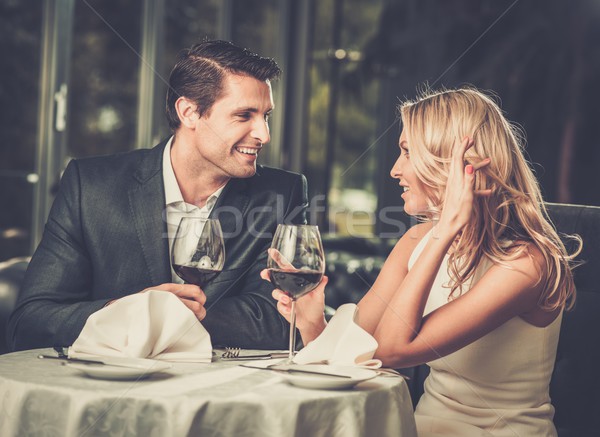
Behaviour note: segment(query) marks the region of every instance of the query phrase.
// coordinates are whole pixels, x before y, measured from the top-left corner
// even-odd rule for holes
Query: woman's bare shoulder
[[[419,243],[433,227],[433,222],[425,222],[423,223],[418,223],[407,230],[396,244],[392,252],[397,257],[400,253],[402,257],[407,259]]]
[[[546,259],[541,249],[531,242],[525,241],[515,241],[508,250],[510,256],[506,263],[510,267],[527,272],[537,278],[537,282],[544,278],[547,273],[546,268]]]
[[[521,249],[521,253],[513,260],[509,262],[510,267],[522,272],[531,278],[531,287],[523,292],[527,293],[531,293],[536,300],[536,304],[529,310],[522,313],[520,317],[527,322],[538,327],[543,327],[549,325],[561,313],[562,306],[550,311],[541,307],[539,303],[543,297],[548,271],[546,257],[541,249],[531,242],[520,241],[516,243],[516,247]]]
[[[415,225],[408,229],[402,237],[399,242],[404,242],[404,244],[411,245],[414,247],[422,240],[433,227],[433,222],[425,222],[423,223],[419,223]]]

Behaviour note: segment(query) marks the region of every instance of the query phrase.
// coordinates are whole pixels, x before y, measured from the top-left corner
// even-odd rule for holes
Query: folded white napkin
[[[358,310],[357,304],[344,304],[338,308],[336,312],[323,332],[298,353],[293,360],[296,364],[324,363],[345,366],[358,366],[376,369],[380,368],[382,364],[380,360],[372,359],[379,343],[354,321]]]
[[[173,293],[157,290],[150,290],[144,293],[139,293],[122,298],[91,315],[88,319],[80,335],[69,349],[69,357],[83,358],[90,355],[116,357],[149,358],[158,360],[184,362],[210,362],[212,357],[212,346],[209,334],[189,309]]]

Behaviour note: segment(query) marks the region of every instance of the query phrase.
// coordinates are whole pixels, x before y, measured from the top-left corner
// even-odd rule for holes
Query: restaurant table
[[[400,377],[380,376],[360,383],[353,388],[340,390],[307,389],[289,385],[278,372],[241,367],[239,361],[225,361],[217,358],[211,363],[173,363],[171,368],[142,380],[121,381],[93,379],[57,360],[37,359],[38,354],[57,355],[50,349],[39,349],[0,355],[0,433],[1,437],[18,436],[95,436],[100,435],[157,437],[174,436],[386,436],[416,437],[416,431],[412,405],[406,382]]]

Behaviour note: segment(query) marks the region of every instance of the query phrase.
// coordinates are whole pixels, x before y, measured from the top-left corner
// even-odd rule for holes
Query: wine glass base
[[[294,355],[290,360],[290,357],[286,357],[280,364],[291,365],[291,364],[295,364],[294,358],[295,358],[296,353],[294,353]]]

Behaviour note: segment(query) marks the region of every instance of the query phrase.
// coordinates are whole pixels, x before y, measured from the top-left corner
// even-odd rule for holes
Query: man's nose
[[[262,144],[267,144],[270,140],[270,132],[268,122],[265,120],[259,120],[254,123],[253,130],[251,133],[252,137],[258,140]]]

